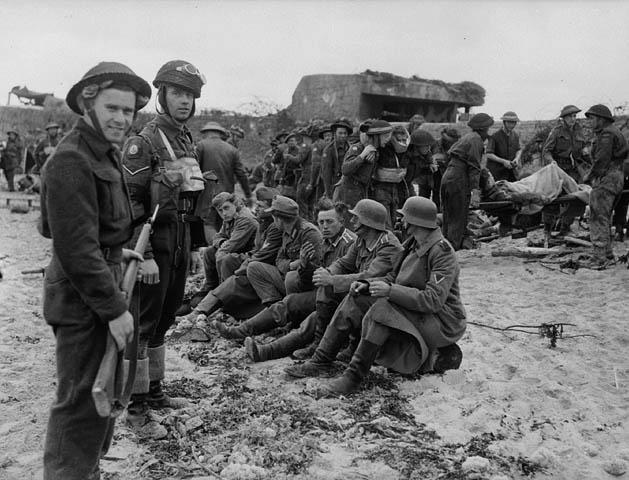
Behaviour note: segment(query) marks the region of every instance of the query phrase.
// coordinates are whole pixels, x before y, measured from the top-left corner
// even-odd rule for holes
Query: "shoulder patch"
[[[445,252],[449,252],[453,249],[452,248],[448,241],[444,239],[440,241],[440,245],[441,249]]]
[[[357,151],[358,149],[357,145],[356,147],[355,145],[353,148],[352,146],[352,151]]]
[[[142,156],[144,150],[143,145],[143,139],[138,136],[129,139],[125,145],[123,152],[123,158],[138,158]]]

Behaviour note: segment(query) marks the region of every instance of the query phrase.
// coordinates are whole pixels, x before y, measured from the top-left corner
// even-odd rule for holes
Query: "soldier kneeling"
[[[437,225],[437,207],[431,200],[420,197],[410,197],[399,212],[403,215],[403,223],[409,237],[393,271],[384,277],[355,282],[336,312],[311,360],[287,368],[285,372],[294,377],[309,377],[329,373],[337,354],[352,331],[361,331],[361,340],[349,365],[342,376],[332,381],[324,387],[324,396],[346,395],[356,391],[374,362],[403,374],[412,374],[418,372],[442,372],[460,367],[462,354],[455,342],[461,338],[466,328],[465,311],[460,299],[458,280],[460,270],[453,247],[443,237]]]

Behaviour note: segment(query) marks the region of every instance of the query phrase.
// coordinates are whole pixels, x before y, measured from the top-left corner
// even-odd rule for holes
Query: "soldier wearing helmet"
[[[7,133],[7,141],[2,151],[0,166],[4,171],[5,177],[7,181],[9,191],[12,192],[15,190],[14,183],[14,177],[16,172],[20,167],[24,151],[24,146],[17,129],[9,129]]]
[[[445,238],[451,243],[455,251],[468,246],[464,241],[466,234],[469,208],[477,208],[480,201],[480,187],[481,163],[484,152],[484,142],[488,137],[488,129],[494,122],[493,118],[485,113],[478,113],[471,118],[468,125],[473,131],[465,135],[451,147],[448,153],[450,161],[442,179],[441,192],[441,198],[443,213],[443,230]]]
[[[392,130],[391,138],[379,152],[369,191],[369,197],[374,199],[384,205],[388,212],[390,221],[389,227],[392,227],[395,222],[397,207],[409,196],[409,188],[407,184],[407,180],[410,158],[410,135],[404,126],[396,125]]]
[[[558,166],[571,176],[578,183],[582,183],[583,176],[586,170],[584,163],[584,148],[586,145],[586,139],[582,127],[577,121],[577,113],[582,112],[579,108],[573,105],[567,105],[560,111],[560,122],[551,131],[542,148],[542,160],[545,164],[549,164],[554,160]]]
[[[47,160],[53,153],[60,140],[59,132],[60,126],[55,122],[51,122],[45,126],[46,133],[46,137],[41,140],[37,145],[34,152],[35,160],[35,164],[32,170],[32,173],[39,173]]]
[[[599,104],[591,107],[585,114],[595,135],[592,146],[591,154],[593,163],[586,179],[592,186],[592,190],[590,194],[590,238],[593,245],[593,254],[588,266],[596,268],[604,268],[608,263],[613,262],[614,258],[611,242],[611,218],[614,205],[623,188],[624,179],[623,164],[629,151],[626,140],[620,131],[614,124],[614,119],[609,109],[604,105]]]
[[[417,129],[421,127],[426,121],[424,116],[420,114],[415,114],[409,119],[409,123],[408,130],[411,134]]]
[[[417,128],[411,134],[409,150],[409,165],[406,180],[409,187],[409,192],[408,197],[415,194],[413,182],[417,183],[419,195],[428,198],[432,197],[436,204],[439,202],[439,192],[435,190],[434,175],[438,170],[438,166],[435,158],[432,153],[432,148],[435,144],[435,140],[431,134],[424,130]]]
[[[460,139],[460,133],[454,128],[444,128],[440,133],[440,137],[436,142],[432,149],[433,157],[438,166],[438,170],[433,175],[435,195],[433,193],[433,200],[440,212],[441,210],[441,181],[449,162],[449,158],[447,153],[452,146]]]
[[[403,374],[435,372],[439,373],[460,367],[462,352],[456,344],[466,330],[465,311],[460,299],[458,280],[459,268],[454,250],[443,237],[437,225],[437,207],[432,201],[418,196],[408,198],[400,212],[409,238],[404,244],[402,254],[398,256],[394,268],[384,276],[366,279],[365,284],[352,285],[352,289],[361,288],[365,295],[348,295],[337,309],[312,360],[302,365],[298,372],[306,376],[317,376],[324,372],[328,373],[335,354],[352,331],[360,331],[360,342],[348,366],[342,375],[324,386],[323,396],[347,395],[355,392],[375,362]]]
[[[392,126],[384,120],[369,120],[360,125],[360,143],[351,147],[343,160],[341,168],[342,176],[335,188],[333,196],[334,201],[341,201],[352,208],[362,199],[368,198],[372,181],[372,177],[376,171],[383,148],[391,138]]]
[[[123,262],[133,258],[141,260],[141,256],[122,248],[132,236],[132,211],[124,181],[119,148],[130,129],[137,111],[145,106],[151,94],[150,85],[123,64],[113,62],[102,62],[88,71],[68,92],[65,103],[80,116],[72,130],[60,141],[51,157],[47,161],[42,172],[40,234],[52,239],[52,257],[45,274],[43,300],[44,318],[53,328],[56,337],[57,389],[56,399],[51,409],[44,449],[44,477],[48,480],[79,480],[99,478],[99,460],[110,446],[113,430],[113,419],[98,417],[91,392],[110,333],[121,351],[133,335],[133,317],[128,310],[125,296],[120,289]]]
[[[332,123],[330,127],[332,132],[333,138],[332,142],[325,147],[321,156],[321,171],[320,175],[324,185],[325,196],[329,198],[333,198],[334,190],[334,186],[340,181],[342,173],[341,168],[342,168],[343,160],[347,153],[350,147],[348,136],[353,132],[352,123],[347,119],[341,118]]]
[[[324,195],[325,191],[323,180],[321,176],[321,165],[323,152],[329,143],[332,142],[332,131],[330,124],[320,123],[317,127],[316,133],[318,137],[313,141],[312,154],[312,170],[311,181],[309,189],[313,192],[315,198],[320,198]]]
[[[312,282],[318,287],[316,300],[317,323],[315,334],[315,341],[310,348],[300,353],[295,352],[296,356],[303,358],[313,354],[312,360],[300,365],[294,365],[286,369],[287,373],[294,377],[316,376],[329,370],[337,355],[350,336],[355,340],[353,348],[355,348],[360,337],[358,329],[346,322],[331,324],[330,322],[338,306],[345,303],[345,298],[362,293],[367,279],[386,275],[393,267],[395,261],[402,249],[399,240],[387,227],[388,213],[383,205],[373,199],[363,199],[349,212],[353,215],[352,222],[357,238],[344,256],[333,263],[326,269],[321,268],[315,271]]]
[[[487,167],[496,181],[501,180],[506,180],[512,182],[517,180],[515,176],[514,169],[517,165],[521,150],[519,137],[514,128],[520,120],[515,112],[507,111],[501,118],[503,124],[502,128],[492,134],[488,139],[487,152]]]
[[[241,140],[245,138],[245,131],[239,126],[234,124],[230,126],[228,133],[229,137],[225,141],[236,148],[239,148],[239,144]]]
[[[147,420],[148,408],[161,408],[165,406],[182,406],[180,402],[168,398],[162,391],[161,382],[165,374],[165,355],[164,336],[175,320],[175,314],[182,302],[192,249],[205,244],[200,223],[194,213],[198,196],[205,189],[191,133],[186,124],[195,112],[195,101],[200,95],[206,77],[193,65],[183,59],[166,62],[157,73],[152,85],[157,89],[157,116],[143,127],[141,132],[127,141],[123,150],[124,171],[135,219],[141,222],[149,216],[158,204],[159,211],[140,272],[140,280],[133,295],[139,311],[140,334],[136,380],[127,418],[133,426],[142,426]],[[136,228],[134,240],[140,232]]]

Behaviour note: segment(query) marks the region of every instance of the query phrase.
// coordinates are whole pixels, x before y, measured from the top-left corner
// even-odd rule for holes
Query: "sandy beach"
[[[167,342],[169,367],[166,386],[170,394],[185,394],[194,404],[185,410],[157,412],[152,419],[164,429],[165,438],[153,441],[126,427],[121,418],[112,449],[102,464],[105,479],[217,478],[232,479],[483,479],[502,480],[516,478],[588,480],[625,477],[629,458],[629,334],[627,327],[629,271],[623,263],[603,271],[559,271],[558,266],[512,257],[492,257],[491,251],[509,245],[526,245],[526,240],[499,239],[476,250],[460,252],[462,297],[470,321],[496,327],[566,323],[564,334],[551,349],[549,338],[521,332],[504,332],[470,324],[460,344],[464,355],[461,370],[411,379],[391,374],[375,366],[364,389],[350,399],[315,400],[311,394],[321,380],[289,381],[282,372],[292,359],[253,364],[247,361],[241,344],[217,338],[208,343]],[[54,336],[41,315],[42,275],[22,275],[21,271],[47,265],[51,243],[36,232],[37,210],[21,215],[0,208],[0,266],[4,275],[0,288],[0,479],[42,479],[42,451],[48,412],[55,390]],[[626,253],[628,244],[615,244],[617,255]]]

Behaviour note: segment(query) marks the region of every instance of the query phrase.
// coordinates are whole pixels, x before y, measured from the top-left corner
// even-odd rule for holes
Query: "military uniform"
[[[352,208],[362,199],[368,198],[369,189],[371,184],[372,176],[379,160],[380,150],[376,150],[374,160],[370,161],[364,160],[360,155],[366,147],[361,144],[356,144],[349,149],[343,161],[341,170],[342,176],[334,191],[333,200],[343,202]]]
[[[308,290],[312,288],[312,273],[320,265],[322,238],[318,229],[312,224],[299,217],[290,232],[282,232],[282,244],[276,259],[275,265],[271,265],[258,261],[250,262],[247,267],[247,276],[251,284],[257,293],[262,303],[268,305],[280,300],[288,293]],[[290,271],[290,263],[300,258],[301,249],[307,243],[311,243],[315,250],[315,257],[304,269],[301,265],[296,270]]]
[[[312,172],[310,185],[315,198],[321,198],[325,193],[325,189],[321,172],[322,158],[323,152],[327,144],[324,140],[320,138],[313,142],[312,149]]]
[[[276,185],[275,178],[277,167],[271,162],[275,154],[274,150],[269,150],[265,155],[263,161],[259,164],[255,166],[249,179],[250,189],[252,190],[261,184],[268,187],[274,188]]]
[[[618,128],[611,124],[598,131],[592,145],[591,155],[593,162],[589,177],[592,188],[590,195],[590,236],[594,249],[594,254],[597,260],[604,261],[606,257],[613,257],[611,242],[611,218],[614,205],[622,191],[624,181],[623,164],[628,152],[627,142]]]
[[[212,245],[204,250],[205,285],[204,290],[209,291],[216,287],[223,281],[232,275],[244,260],[249,252],[254,248],[256,235],[259,225],[247,207],[243,207],[234,219],[223,223],[220,230],[215,237]]]
[[[334,190],[334,186],[341,180],[342,172],[342,165],[345,157],[350,147],[348,141],[340,142],[335,139],[324,148],[321,158],[321,177],[323,181],[325,196],[329,198],[333,198]]]
[[[299,147],[287,147],[286,150],[279,158],[280,161],[278,169],[279,177],[279,189],[281,194],[295,200],[297,195],[297,184],[301,171],[301,157]]]
[[[471,191],[479,188],[481,168],[481,160],[484,150],[483,138],[476,132],[472,132],[465,135],[451,147],[448,153],[450,160],[442,180],[441,191],[441,198],[443,213],[443,224],[442,228],[445,238],[451,243],[455,250],[461,249],[467,228],[469,206],[471,198]]]
[[[301,173],[297,183],[296,194],[296,198],[299,208],[300,216],[310,221],[313,221],[313,198],[312,191],[309,187],[312,181],[312,165],[313,145],[304,143],[300,147],[300,157]]]
[[[186,126],[175,122],[169,115],[160,114],[143,128],[139,135],[130,138],[125,145],[123,156],[125,179],[128,185],[135,220],[141,221],[150,215],[155,205],[159,203],[160,210],[153,225],[153,233],[144,257],[155,261],[159,270],[159,283],[150,285],[141,283],[137,284],[133,296],[139,299],[140,342],[138,352],[137,392],[142,394],[145,378],[154,383],[164,379],[164,336],[174,322],[176,312],[183,300],[191,248],[202,244],[203,240],[200,236],[192,239],[190,223],[199,221],[198,217],[194,216],[198,192],[178,192],[179,188],[171,183],[163,170],[172,160],[160,132],[165,135],[176,158],[189,157],[195,158],[196,154],[191,134]],[[134,241],[139,233],[139,227],[135,232]]]
[[[47,162],[42,174],[40,231],[46,238],[52,238],[52,259],[45,273],[43,303],[44,317],[56,335],[57,381],[57,396],[51,410],[44,450],[45,480],[83,480],[97,474],[99,457],[109,448],[115,420],[97,415],[91,393],[92,386],[105,350],[109,322],[127,311],[126,299],[120,290],[122,275],[122,247],[132,236],[131,209],[117,149],[81,119],[59,144],[54,154]]]
[[[409,190],[406,180],[408,172],[409,160],[409,152],[397,153],[393,145],[389,143],[379,150],[379,157],[372,178],[369,197],[384,205],[389,214],[389,226],[393,227],[396,217],[396,210],[398,209],[400,202],[404,202],[409,195]]]
[[[582,128],[579,123],[575,123],[572,129],[568,128],[563,121],[552,129],[542,149],[542,160],[547,164],[553,160],[578,183],[582,183],[583,179],[582,174],[577,167],[581,166],[585,161],[583,157],[583,149],[586,145],[586,139]]]
[[[5,177],[7,181],[9,191],[13,192],[15,190],[14,181],[15,174],[20,166],[24,149],[22,142],[18,136],[17,138],[7,140],[6,146],[3,150],[0,165],[4,171]]]
[[[418,151],[409,154],[409,164],[406,179],[411,189],[412,183],[416,182],[418,186],[418,194],[426,198],[436,197],[440,196],[435,189],[434,173],[430,166],[437,162],[433,159],[433,154],[429,151],[427,154],[423,155]],[[435,203],[439,203],[438,198]],[[410,194],[415,194],[414,191]]]
[[[488,138],[487,154],[494,154],[501,158],[511,161],[515,159],[517,153],[520,149],[520,143],[518,134],[514,131],[508,132],[503,127]],[[501,180],[512,182],[517,180],[513,169],[510,169],[501,164],[490,159],[487,159],[487,167],[496,181]]]
[[[40,173],[45,163],[52,154],[57,146],[60,140],[59,134],[54,139],[47,135],[46,137],[39,142],[36,147],[34,153],[36,163],[33,169],[33,173]]]
[[[418,371],[436,349],[453,344],[463,336],[466,328],[465,311],[461,302],[458,282],[459,268],[455,253],[450,245],[443,237],[439,229],[435,229],[424,244],[420,245],[412,238],[405,242],[403,254],[399,257],[396,267],[382,279],[392,284],[388,298],[376,298],[364,295],[348,295],[336,311],[331,324],[337,331],[344,332],[360,329],[362,338],[372,344],[380,346],[376,363],[404,374],[410,374]]]

